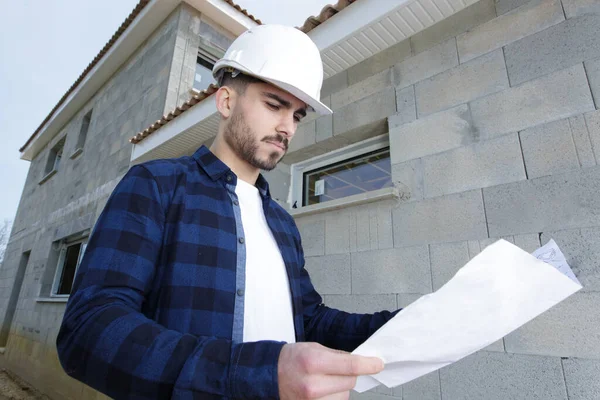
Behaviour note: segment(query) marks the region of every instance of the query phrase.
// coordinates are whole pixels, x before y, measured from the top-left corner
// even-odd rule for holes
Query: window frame
[[[288,203],[292,215],[296,215],[324,211],[393,197],[397,196],[397,191],[394,186],[349,196],[313,205],[302,206],[304,195],[304,174],[319,169],[356,158],[385,148],[390,146],[388,133],[362,141],[322,155],[317,156],[290,166],[290,187]]]
[[[50,149],[46,163],[43,176],[39,183],[40,185],[46,181],[51,177],[58,172],[58,169],[63,158],[65,153],[66,135],[64,135],[61,139],[56,142]],[[60,146],[60,151],[55,150]],[[53,157],[52,163],[50,162]]]
[[[85,145],[90,128],[92,124],[93,112],[93,107],[85,114],[81,122],[80,129],[75,148],[73,152],[69,158],[74,159],[82,153]]]
[[[89,237],[86,237],[71,241],[63,240],[60,244],[60,251],[53,280],[52,288],[50,294],[50,298],[68,298],[71,294],[58,294],[57,292],[61,283],[61,280],[65,265],[67,251],[69,247],[81,244],[80,250],[74,275],[74,280],[86,249]]]
[[[210,68],[203,64],[204,63],[211,64],[214,68],[214,64],[218,61],[218,58],[207,51],[200,48],[198,50],[195,66],[199,64],[208,69],[212,74],[212,67]],[[194,80],[192,84],[192,91],[199,93],[200,92],[206,89],[199,89],[194,86],[196,82],[196,78],[195,77],[196,73],[194,69]]]

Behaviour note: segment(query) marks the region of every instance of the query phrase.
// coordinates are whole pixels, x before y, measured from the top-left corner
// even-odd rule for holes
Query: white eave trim
[[[377,1],[376,7],[368,0],[359,1],[350,4],[339,13],[324,22],[310,31],[308,35],[316,44],[319,50],[323,51],[348,38],[358,31],[380,20],[390,13],[397,9],[409,5],[417,0],[383,1]]]
[[[207,17],[228,30],[237,36],[252,27],[257,26],[257,22],[246,16],[229,4],[222,0],[183,0],[196,9],[200,10]]]
[[[223,0],[151,0],[114,44],[56,111],[38,134],[27,146],[21,154],[21,159],[31,161],[71,119],[106,83],[123,64],[172,12],[178,6],[184,1],[202,12],[210,18],[232,32],[238,34],[252,26],[258,25],[250,18],[245,16]]]
[[[147,160],[150,152],[179,135],[183,133],[217,112],[215,101],[213,96],[209,96],[178,117],[169,122],[158,130],[147,137],[139,143],[133,145],[131,160],[132,163],[138,163]]]

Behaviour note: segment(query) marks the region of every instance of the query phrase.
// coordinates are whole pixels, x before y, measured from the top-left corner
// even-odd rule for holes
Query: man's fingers
[[[318,371],[313,371],[320,373],[330,375],[357,376],[364,375],[370,375],[378,373],[382,371],[384,367],[383,361],[376,357],[367,357],[330,351],[331,352],[323,353],[318,362]]]

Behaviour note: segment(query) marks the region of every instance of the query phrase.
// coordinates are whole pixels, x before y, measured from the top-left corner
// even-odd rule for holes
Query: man
[[[378,373],[384,367],[381,359],[352,356],[344,351],[352,351],[394,315],[386,311],[372,315],[351,314],[324,307],[305,269],[300,235],[292,217],[270,197],[268,184],[259,172],[273,169],[285,154],[299,122],[309,108],[326,114],[332,112],[319,101],[322,82],[322,66],[319,51],[309,37],[295,28],[267,24],[252,29],[238,37],[212,71],[221,85],[214,98],[222,120],[212,148],[201,147],[193,156],[169,160],[158,160],[132,167],[113,192],[97,222],[75,281],[57,340],[60,361],[67,374],[112,397],[120,399],[273,398],[346,398],[358,375]]]

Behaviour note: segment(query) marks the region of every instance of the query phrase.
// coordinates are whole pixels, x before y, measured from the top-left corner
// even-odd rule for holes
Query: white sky
[[[19,149],[26,141],[105,44],[137,4],[139,0],[53,0],[49,1],[35,0],[0,0],[0,8],[3,12],[0,28],[0,186],[0,223],[5,219],[14,220],[30,163],[20,159]],[[265,23],[280,23],[299,27],[308,16],[318,14],[324,5],[335,3],[337,0],[239,0],[235,2]]]

